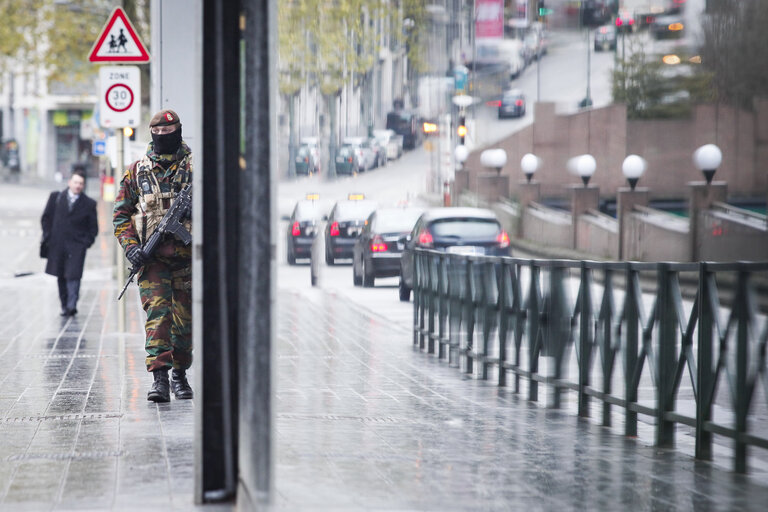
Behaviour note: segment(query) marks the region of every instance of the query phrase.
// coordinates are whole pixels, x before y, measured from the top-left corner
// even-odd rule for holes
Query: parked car
[[[510,240],[493,211],[479,208],[451,207],[428,210],[417,221],[411,233],[400,239],[404,246],[400,261],[401,267],[399,286],[399,296],[401,301],[408,301],[413,284],[414,251],[418,248],[427,248],[449,253],[502,256],[509,256]]]
[[[400,158],[403,152],[403,140],[402,136],[398,135],[392,130],[374,130],[373,135],[379,142],[382,145],[386,148],[386,155],[388,160],[394,160]]]
[[[375,167],[377,163],[377,156],[376,151],[372,148],[369,140],[365,137],[348,137],[342,140],[344,141],[342,147],[350,147],[354,152],[357,158],[358,164],[358,172],[364,172]]]
[[[594,51],[596,52],[606,50],[616,50],[617,44],[617,33],[615,25],[604,25],[597,28],[594,33]]]
[[[403,149],[413,149],[421,143],[423,135],[421,124],[416,114],[408,111],[399,110],[390,112],[387,115],[386,128],[392,130],[397,134],[403,136]]]
[[[403,245],[399,239],[411,232],[417,219],[424,211],[420,208],[390,208],[375,210],[367,219],[360,235],[356,240],[353,249],[353,285],[373,286],[376,278],[381,277],[397,277],[400,272],[400,261]]]
[[[345,174],[349,175],[353,175],[357,173],[360,167],[360,164],[357,155],[353,146],[349,145],[342,145],[339,149],[336,154],[335,160],[336,174],[341,175]]]
[[[286,234],[286,254],[288,265],[295,265],[297,259],[302,258],[309,258],[312,244],[316,236],[318,230],[320,221],[325,219],[323,212],[323,206],[319,203],[319,194],[307,194],[306,198],[297,202],[289,219]]]
[[[525,97],[521,90],[517,89],[512,89],[504,92],[498,107],[498,119],[509,117],[521,117],[525,115],[526,107],[526,102]]]
[[[355,240],[360,233],[368,216],[377,208],[377,202],[367,199],[361,194],[350,194],[346,200],[338,201],[333,207],[328,217],[324,233],[325,237],[325,259],[327,264],[333,265],[338,258],[352,258]]]
[[[386,145],[382,143],[383,142],[374,136],[368,139],[368,142],[371,148],[375,155],[375,163],[374,168],[382,167],[386,166],[388,158],[387,157],[387,150]]]
[[[295,164],[296,175],[304,175],[311,176],[318,172],[315,159],[313,157],[311,147],[303,145],[298,148]]]
[[[314,166],[316,172],[320,172],[321,168],[320,148],[319,143],[319,138],[314,136],[300,138],[301,147],[306,147],[311,155],[311,160]]]

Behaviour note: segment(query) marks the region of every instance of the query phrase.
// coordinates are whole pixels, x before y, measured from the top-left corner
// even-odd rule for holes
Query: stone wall
[[[693,165],[692,155],[696,148],[707,143],[716,143],[723,151],[723,163],[717,171],[716,179],[728,182],[729,196],[765,199],[768,195],[768,99],[755,102],[755,112],[749,112],[722,105],[696,105],[690,118],[682,120],[627,120],[624,104],[614,104],[598,109],[589,109],[570,115],[557,115],[554,103],[535,103],[535,122],[494,145],[507,150],[508,160],[501,173],[510,176],[509,197],[516,197],[520,181],[524,179],[520,166],[520,158],[530,151],[542,159],[542,165],[534,177],[541,185],[541,196],[547,198],[567,198],[567,185],[580,183],[579,177],[569,174],[565,167],[569,158],[584,153],[591,153],[597,161],[596,171],[590,183],[598,186],[602,196],[613,197],[626,182],[621,172],[621,165],[627,154],[638,154],[647,160],[649,167],[639,183],[651,189],[651,198],[687,198],[687,182],[702,179],[701,172]],[[485,148],[479,148],[470,154],[464,166],[471,176],[466,183],[471,189],[476,172],[487,172],[480,164],[480,154]]]

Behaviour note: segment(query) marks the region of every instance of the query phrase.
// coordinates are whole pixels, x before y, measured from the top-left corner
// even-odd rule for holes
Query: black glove
[[[135,269],[136,268],[142,267],[147,261],[149,259],[148,255],[144,252],[140,246],[136,245],[130,245],[126,250],[126,257]]]

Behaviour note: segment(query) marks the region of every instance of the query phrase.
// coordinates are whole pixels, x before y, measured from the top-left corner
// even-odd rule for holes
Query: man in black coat
[[[86,250],[93,244],[98,233],[96,202],[84,194],[85,176],[81,170],[75,170],[68,182],[68,188],[60,192],[51,192],[41,220],[43,235],[43,244],[47,246],[47,258],[46,273],[58,277],[58,284],[62,316],[74,316],[77,312],[76,307],[79,295],[80,282],[83,271]]]

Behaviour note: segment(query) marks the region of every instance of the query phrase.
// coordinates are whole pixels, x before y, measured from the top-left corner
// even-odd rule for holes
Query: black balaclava
[[[175,131],[165,134],[157,134],[153,133],[151,134],[154,145],[154,152],[159,155],[171,154],[175,154],[181,146],[182,136],[181,125]]]

